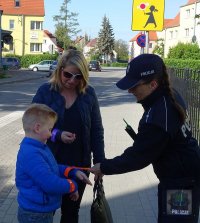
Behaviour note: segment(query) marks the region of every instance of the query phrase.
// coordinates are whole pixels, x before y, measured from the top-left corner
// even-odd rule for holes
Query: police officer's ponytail
[[[186,116],[186,112],[182,106],[177,102],[174,96],[174,94],[170,84],[168,72],[167,74],[167,70],[166,67],[163,63],[163,73],[160,77],[158,81],[160,85],[164,87],[164,89],[168,92],[172,99],[172,101],[179,114],[180,118],[183,124],[185,122]]]

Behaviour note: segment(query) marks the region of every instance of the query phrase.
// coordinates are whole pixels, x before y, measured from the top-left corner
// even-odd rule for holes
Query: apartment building
[[[1,2],[0,9],[3,10],[2,21],[2,29],[8,30],[12,32],[13,39],[13,43],[9,45],[5,44],[2,50],[3,55],[12,53],[18,55],[31,54],[35,54],[42,53],[43,35],[43,25],[45,13],[44,8],[44,0],[33,0],[35,1],[27,0],[6,0]]]
[[[164,22],[164,26],[163,31],[159,32],[156,32],[157,38],[158,39],[163,39],[164,41],[164,58],[165,56],[166,58],[170,48],[176,46],[179,42],[186,43],[194,43],[196,42],[200,47],[200,19],[196,18],[195,19],[195,15],[200,14],[200,0],[187,0],[186,4],[180,6],[179,12],[177,12],[177,15],[172,19],[165,19]],[[131,55],[135,57],[140,54],[140,48],[136,43],[136,38],[138,34],[135,37],[130,40],[130,49],[134,54]],[[150,37],[149,39],[152,47],[156,45],[156,39],[152,41]],[[153,49],[150,49],[150,51],[152,52]],[[150,30],[149,35],[149,37],[151,32]]]

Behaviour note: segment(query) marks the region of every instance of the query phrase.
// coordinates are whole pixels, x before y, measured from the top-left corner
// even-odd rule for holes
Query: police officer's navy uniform
[[[197,197],[198,190],[194,192],[193,198],[189,197],[190,201],[193,206],[193,213],[189,215],[185,209],[180,212],[175,209],[173,213],[167,215],[166,212],[167,205],[170,200],[163,199],[165,198],[167,189],[191,189],[197,185],[198,176],[200,175],[200,161],[199,148],[196,140],[191,135],[191,128],[187,117],[185,124],[181,124],[179,114],[172,102],[172,100],[168,93],[159,88],[150,95],[140,102],[144,109],[144,113],[139,123],[138,132],[137,136],[133,145],[125,150],[123,154],[113,159],[108,159],[101,163],[101,172],[107,175],[112,174],[118,174],[141,169],[152,163],[155,173],[160,181],[159,188],[159,222],[166,223],[192,223],[198,221],[198,215],[199,199],[196,199]],[[183,101],[176,91],[176,95],[179,103],[184,107]]]

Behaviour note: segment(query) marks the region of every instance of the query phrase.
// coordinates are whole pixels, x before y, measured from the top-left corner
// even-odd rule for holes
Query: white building
[[[51,54],[54,54],[55,52],[59,52],[63,50],[57,46],[57,44],[56,37],[51,33],[47,30],[44,30],[43,41],[42,47],[42,51],[43,53],[47,52]]]
[[[188,0],[186,4],[181,6],[179,11],[175,17],[176,18],[170,19],[165,19],[164,23],[164,27],[163,31],[159,32],[155,32],[157,33],[157,39],[164,39],[164,55],[166,58],[170,48],[170,47],[174,47],[176,45],[180,42],[185,43],[191,43],[196,41],[200,47],[200,39],[198,38],[200,35],[200,23],[199,25],[200,19],[195,18],[195,15],[200,14],[200,0]],[[133,39],[130,40],[131,51],[135,53],[131,55],[135,57],[140,54],[140,48],[141,47],[135,45],[137,40],[133,38]],[[152,46],[156,44],[156,40],[152,42]],[[150,49],[149,52],[150,54]]]

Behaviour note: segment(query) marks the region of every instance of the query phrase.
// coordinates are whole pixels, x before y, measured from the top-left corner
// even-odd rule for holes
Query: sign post
[[[161,31],[163,30],[164,16],[164,6],[165,0],[148,0],[150,1],[144,3],[144,1],[142,0],[133,0],[132,15],[132,30],[135,31],[146,31],[146,53],[148,53],[149,49],[148,43],[149,41],[149,32],[147,31]],[[142,49],[140,50],[144,52],[144,49],[140,48]]]

